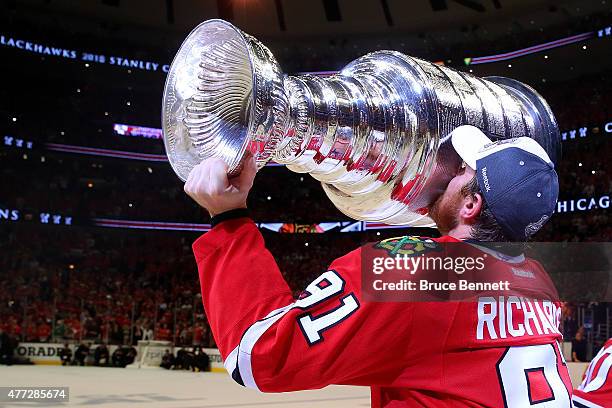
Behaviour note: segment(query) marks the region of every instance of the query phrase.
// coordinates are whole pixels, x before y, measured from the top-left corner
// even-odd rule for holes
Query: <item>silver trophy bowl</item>
[[[560,155],[560,141],[557,123],[546,101],[533,88],[512,79],[500,77],[480,78],[393,51],[377,51],[356,59],[335,75],[328,77],[310,75],[288,76],[283,73],[271,52],[256,39],[223,20],[208,20],[197,26],[186,38],[172,62],[164,90],[162,116],[165,147],[171,166],[184,182],[193,167],[206,158],[217,157],[228,163],[230,175],[238,174],[248,151],[254,156],[259,169],[272,159],[296,172],[309,174],[321,182],[326,194],[338,209],[352,219],[418,226],[430,226],[434,224],[427,214],[428,207],[443,191],[461,163],[448,139],[448,134],[457,126],[468,124],[479,128],[493,140],[525,136],[532,137],[541,144],[555,163]]]

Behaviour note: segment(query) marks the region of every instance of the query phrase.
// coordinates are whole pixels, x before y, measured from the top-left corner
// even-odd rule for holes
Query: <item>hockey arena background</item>
[[[71,387],[71,405],[218,407],[251,406],[330,407],[369,406],[367,388],[341,387],[283,395],[260,395],[233,385],[225,370],[204,316],[191,243],[211,226],[209,216],[188,198],[166,159],[160,126],[161,95],[168,67],[184,36],[199,22],[212,18],[225,18],[268,44],[286,72],[330,75],[364,53],[389,48],[480,76],[497,75],[515,78],[536,88],[549,102],[561,128],[563,155],[558,169],[561,191],[554,218],[533,240],[544,242],[610,242],[612,230],[610,220],[612,110],[611,1],[453,1],[243,0],[161,1],[97,0],[78,2],[55,0],[13,0],[0,3],[0,181],[0,318],[2,363],[7,363],[6,346],[11,350],[10,366],[0,366],[0,386],[53,385]],[[292,289],[297,294],[334,259],[363,243],[409,234],[434,235],[438,232],[349,220],[330,203],[316,180],[271,163],[259,172],[249,203],[254,218]],[[564,302],[563,315],[564,352],[575,385],[579,381],[587,362],[572,362],[571,342],[579,330],[586,336],[588,362],[612,333],[612,307],[602,302]],[[166,371],[159,366],[167,349],[175,358],[182,349],[188,354],[188,366]],[[68,348],[72,356],[63,367],[61,357]],[[203,351],[210,365],[195,363]]]

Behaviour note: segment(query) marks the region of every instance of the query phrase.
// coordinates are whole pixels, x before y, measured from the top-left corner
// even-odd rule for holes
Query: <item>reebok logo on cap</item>
[[[488,177],[487,174],[487,168],[485,167],[484,166],[481,170],[483,181],[483,182],[486,192],[488,192],[491,190]]]

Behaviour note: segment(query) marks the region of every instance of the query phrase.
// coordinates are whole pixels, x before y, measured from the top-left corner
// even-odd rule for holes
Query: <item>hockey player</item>
[[[365,299],[361,276],[361,247],[337,259],[295,299],[264,242],[262,235],[246,212],[246,200],[256,172],[254,161],[248,161],[239,177],[228,179],[226,163],[210,158],[194,168],[185,185],[185,191],[212,216],[213,228],[192,244],[199,271],[203,302],[212,331],[229,373],[237,383],[266,393],[321,388],[331,384],[367,385],[371,387],[372,407],[571,407],[571,385],[567,368],[558,346],[561,336],[558,330],[560,311],[557,303],[515,296],[476,297],[472,302],[373,302]],[[553,213],[558,193],[558,179],[552,163],[545,151],[533,139],[521,138],[492,143],[478,128],[463,126],[452,131],[452,144],[465,163],[429,211],[443,236],[431,241],[441,245],[466,241],[524,241],[541,228]],[[514,285],[529,287],[546,276],[539,264],[522,256],[510,257],[490,250],[490,262]],[[385,253],[385,246],[375,245],[369,249]]]

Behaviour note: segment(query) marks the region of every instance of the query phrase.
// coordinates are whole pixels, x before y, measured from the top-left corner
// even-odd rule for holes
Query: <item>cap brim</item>
[[[476,171],[476,162],[479,157],[478,152],[492,142],[480,129],[470,125],[464,125],[458,127],[451,132],[451,140],[453,147],[458,154],[467,165]]]

